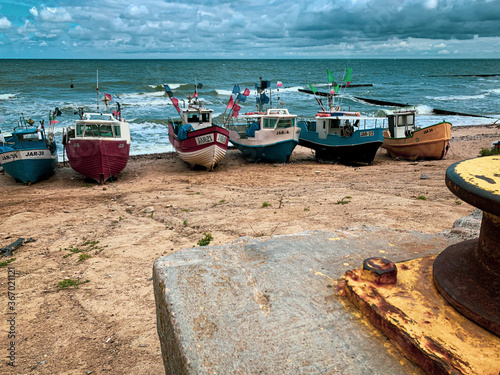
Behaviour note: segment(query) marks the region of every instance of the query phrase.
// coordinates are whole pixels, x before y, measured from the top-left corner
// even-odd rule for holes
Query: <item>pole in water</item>
[[[97,101],[97,112],[99,112],[99,96],[98,79],[98,68],[97,70],[96,81],[96,85]]]
[[[71,78],[70,87],[70,88],[74,88],[73,81]]]

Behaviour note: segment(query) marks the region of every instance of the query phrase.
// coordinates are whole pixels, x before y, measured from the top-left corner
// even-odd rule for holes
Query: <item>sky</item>
[[[223,58],[245,59],[308,58],[500,58],[500,0],[494,0],[280,0],[257,1],[253,0],[224,1],[212,0],[139,0],[68,0],[0,0],[0,58],[122,58],[126,59],[155,58],[161,59],[196,58],[202,59]]]

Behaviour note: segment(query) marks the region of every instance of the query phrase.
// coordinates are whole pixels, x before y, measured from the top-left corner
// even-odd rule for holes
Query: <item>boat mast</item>
[[[97,112],[99,112],[99,96],[98,79],[98,69],[97,69],[96,86],[97,102]]]

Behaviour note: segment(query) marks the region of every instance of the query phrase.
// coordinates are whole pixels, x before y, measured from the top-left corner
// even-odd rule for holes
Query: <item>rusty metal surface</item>
[[[436,259],[433,269],[433,280],[436,287],[447,300],[460,312],[485,328],[500,336],[500,161],[500,156],[494,156],[467,160],[453,164],[446,171],[446,183],[450,190],[456,195],[467,202],[483,210],[483,217],[478,241],[467,241],[451,246],[443,251]]]
[[[478,240],[469,240],[451,246],[438,255],[433,267],[433,274],[435,286],[452,306],[454,306],[457,310],[483,327],[500,336],[500,278],[488,267],[479,261],[477,253]]]
[[[346,272],[344,289],[349,298],[377,328],[381,330],[398,348],[403,354],[423,368],[427,374],[479,374],[498,375],[500,371],[500,338],[472,322],[447,303],[432,285],[432,266],[436,256],[429,256],[395,264],[398,269],[398,279],[396,285],[380,285],[362,280],[360,268]]]

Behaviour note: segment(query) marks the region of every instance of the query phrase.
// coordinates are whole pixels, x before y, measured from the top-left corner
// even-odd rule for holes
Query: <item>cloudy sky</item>
[[[0,58],[387,58],[500,58],[500,0],[270,0],[266,1],[246,0],[231,1],[203,0],[125,0],[0,0]]]

